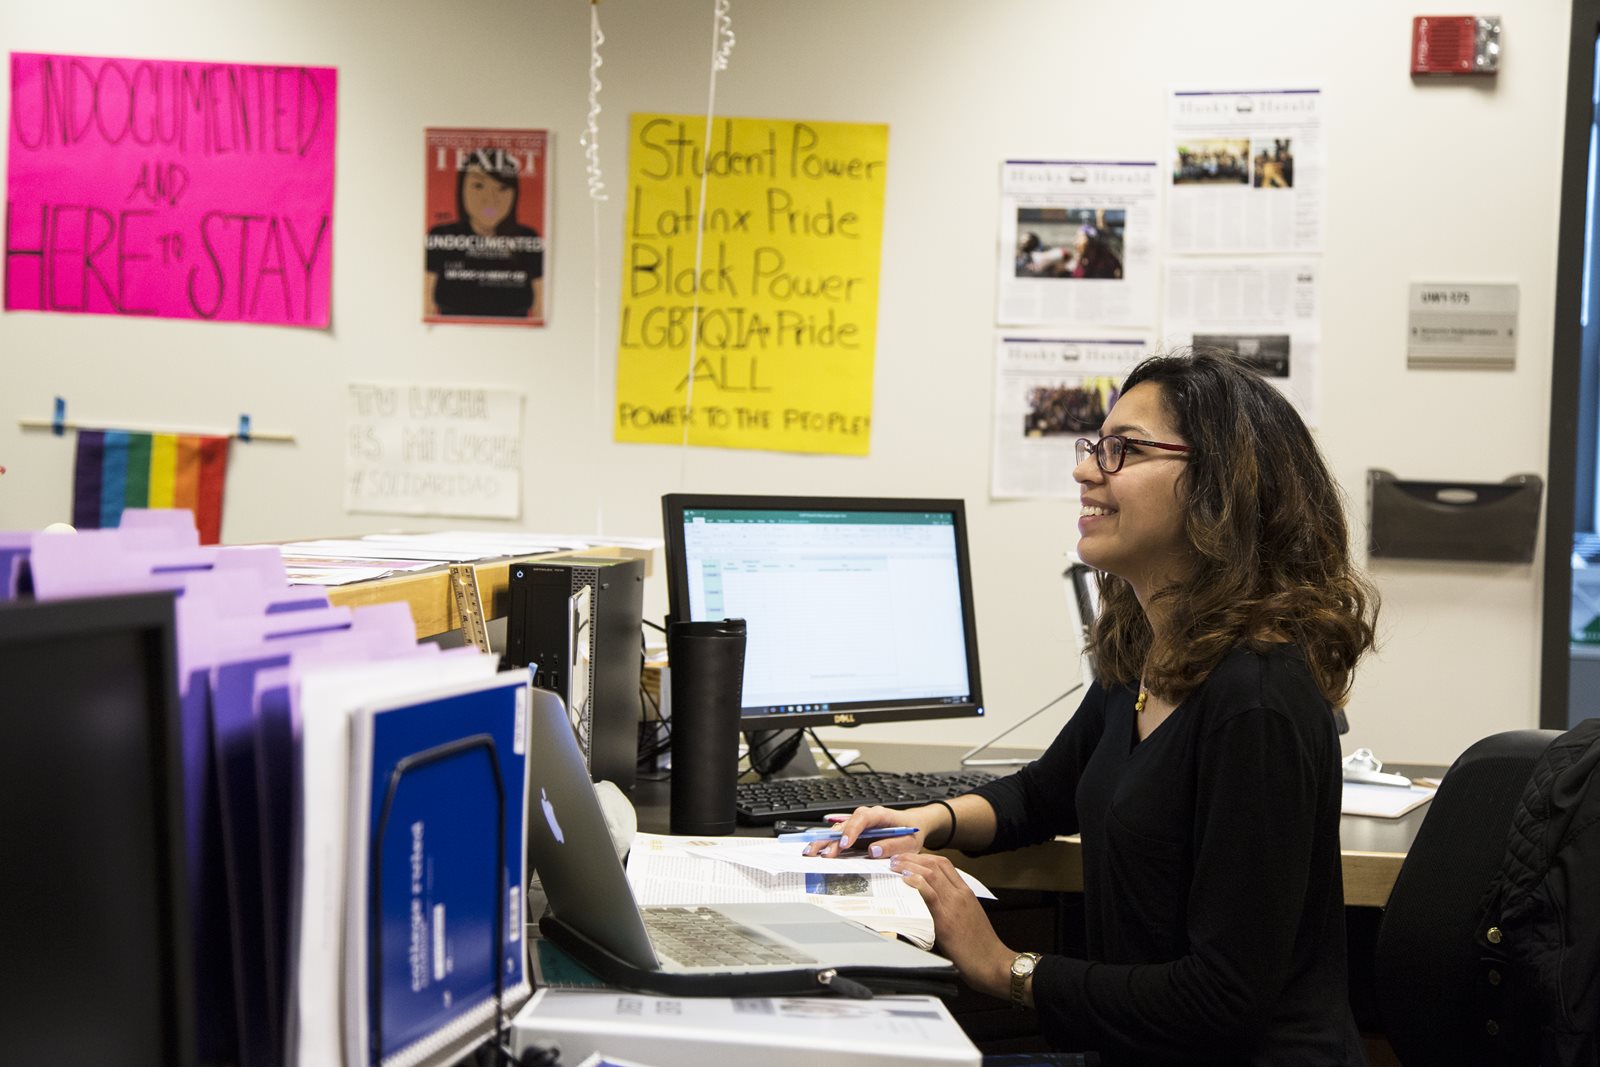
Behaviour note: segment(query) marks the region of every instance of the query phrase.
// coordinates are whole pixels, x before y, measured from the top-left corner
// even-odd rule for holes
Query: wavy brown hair
[[[1122,394],[1143,382],[1161,386],[1163,402],[1183,439],[1193,446],[1180,484],[1185,530],[1192,562],[1185,577],[1152,593],[1152,608],[1169,620],[1158,642],[1128,581],[1101,573],[1101,608],[1090,639],[1099,672],[1106,681],[1136,686],[1141,679],[1150,690],[1176,700],[1197,688],[1230,650],[1239,645],[1262,650],[1285,639],[1297,645],[1324,696],[1336,707],[1347,699],[1356,662],[1373,644],[1379,598],[1374,585],[1352,565],[1343,497],[1303,421],[1281,394],[1236,357],[1204,349],[1154,356],[1140,363],[1123,383]]]

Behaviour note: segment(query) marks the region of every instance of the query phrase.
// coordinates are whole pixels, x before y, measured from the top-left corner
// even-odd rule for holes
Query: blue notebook
[[[502,1010],[508,1017],[530,993],[522,932],[526,790],[527,671],[511,672],[361,709],[351,719],[351,823],[345,955],[345,1027],[348,1063],[402,1067],[448,1061],[492,1031]]]

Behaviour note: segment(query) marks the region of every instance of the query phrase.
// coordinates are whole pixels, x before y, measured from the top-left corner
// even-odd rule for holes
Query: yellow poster
[[[708,152],[704,117],[635,114],[631,120],[614,439],[620,441],[858,455],[869,452],[881,237],[888,133],[885,125],[714,118]],[[703,173],[706,187],[703,223],[700,202]]]

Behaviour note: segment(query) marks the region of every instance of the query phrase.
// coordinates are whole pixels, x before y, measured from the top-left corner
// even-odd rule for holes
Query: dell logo
[[[847,725],[856,723],[855,716],[851,713],[836,713],[833,717],[833,723],[836,725]]]

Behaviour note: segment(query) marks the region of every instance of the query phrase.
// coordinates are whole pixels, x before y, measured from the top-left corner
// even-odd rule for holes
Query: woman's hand
[[[1011,964],[1017,953],[1001,942],[976,896],[946,857],[926,854],[906,854],[893,857],[889,866],[922,895],[934,920],[936,950],[954,963],[970,987],[1001,999],[1009,998]]]
[[[923,846],[929,827],[916,819],[917,812],[907,812],[879,806],[858,808],[848,816],[828,816],[829,821],[834,822],[833,829],[841,835],[837,842],[814,842],[805,849],[805,855],[833,857],[854,846],[859,835],[865,830],[878,827],[915,826],[920,830],[917,834],[871,842],[867,854],[873,858],[917,851]]]

